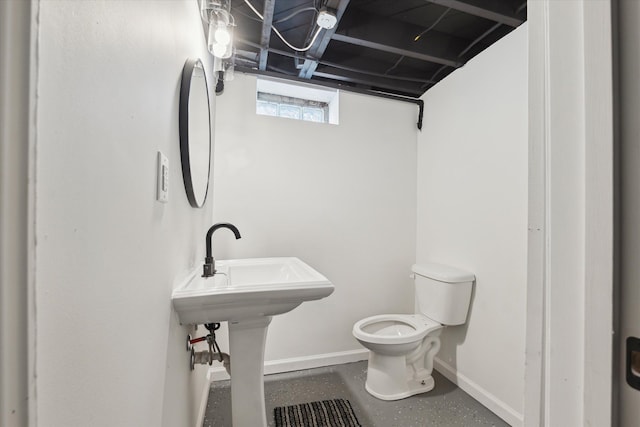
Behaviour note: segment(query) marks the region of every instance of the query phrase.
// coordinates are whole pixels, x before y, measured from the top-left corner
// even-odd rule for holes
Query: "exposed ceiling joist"
[[[377,72],[372,70],[381,69],[378,61],[367,60],[362,58],[354,58],[350,61],[346,62],[334,62],[327,59],[322,59],[317,65],[325,65],[334,68],[345,70],[392,80],[398,80],[402,81],[432,84],[436,82],[431,80],[424,76],[424,73],[413,73],[410,75],[403,74],[401,75],[387,74],[383,72]]]
[[[237,48],[235,51],[236,57],[236,58],[240,58],[252,61],[252,62],[257,63],[258,61],[259,56],[259,52],[248,51],[246,50]]]
[[[394,81],[372,76],[364,75],[350,71],[342,70],[338,73],[328,67],[320,65],[317,69],[314,75],[317,77],[326,78],[340,81],[393,90],[398,92],[402,92],[413,96],[418,97],[422,94],[421,84],[417,84],[408,82]]]
[[[275,0],[264,0],[263,18],[260,43],[260,52],[258,65],[260,70],[264,70],[266,69],[268,54],[268,49],[269,45],[274,12],[275,4]]]
[[[321,58],[337,28],[348,5],[351,0],[329,0],[326,6],[336,10],[337,23],[333,28],[324,30],[324,31],[320,38],[315,42],[313,47],[308,52],[304,63],[299,73],[300,78],[310,79],[313,75],[318,65],[317,59]]]
[[[504,2],[498,1],[487,2],[487,0],[427,0],[428,2],[463,12],[472,15],[490,20],[514,27],[518,26],[525,21],[520,18],[512,11],[508,10]],[[491,3],[491,6],[487,6],[487,3]]]
[[[343,19],[345,25],[333,35],[333,40],[365,47],[385,52],[409,57],[423,61],[445,65],[457,68],[463,65],[463,61],[450,53],[460,51],[468,44],[468,40],[458,38],[432,30],[416,42],[414,37],[423,31],[422,27],[408,24],[392,19],[386,19],[361,10],[349,10]]]
[[[385,86],[397,87],[398,85],[392,82],[397,81],[419,83],[420,85],[429,84],[434,84],[434,81],[424,77],[418,77],[417,75],[409,76],[387,75],[383,73],[378,73],[370,70],[371,68],[379,68],[379,66],[373,67],[374,61],[364,61],[361,59],[354,59],[352,66],[324,60],[319,61],[317,65],[320,65],[353,73],[376,77],[382,79],[386,79],[387,82]],[[269,52],[279,55],[291,58],[300,58],[296,54],[289,52],[273,48],[268,48]],[[248,61],[257,55],[251,52],[240,49],[236,52]],[[362,79],[359,84],[375,84],[379,86],[383,80]],[[248,46],[259,48],[258,45],[247,40],[239,39],[239,42]],[[352,75],[350,76],[345,74],[345,78],[339,78],[337,76],[335,80],[355,82]],[[341,74],[334,71],[331,75],[338,76]]]
[[[292,58],[296,58],[297,56],[295,53],[278,49],[274,48],[268,48],[267,50],[272,53],[275,53],[279,55],[286,56]],[[261,47],[256,43],[252,42],[249,40],[238,38],[237,41],[241,44],[260,49],[259,48]],[[260,70],[263,71],[265,70]]]
[[[335,34],[333,39],[339,41],[365,47],[399,55],[405,56],[424,61],[447,65],[458,68],[464,64],[462,62],[452,59],[447,59],[402,48],[361,38],[343,34]]]
[[[250,0],[266,18],[256,18],[244,0],[232,0],[232,8],[237,26],[235,33],[236,55],[229,61],[244,69],[252,69],[257,74],[268,73],[297,81],[309,81],[371,94],[383,93],[415,98],[526,20],[526,0],[406,0],[402,2],[382,0]],[[318,32],[315,16],[319,13],[317,7],[326,7],[337,14],[338,22],[331,30],[323,29]],[[273,34],[274,26],[278,28],[285,41]],[[314,36],[316,41],[305,51],[301,51],[301,46],[309,46]]]

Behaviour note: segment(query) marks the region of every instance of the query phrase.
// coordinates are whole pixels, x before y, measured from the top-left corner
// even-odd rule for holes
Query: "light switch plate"
[[[158,151],[157,160],[157,200],[163,203],[167,203],[169,199],[169,163],[168,159],[162,152]]]

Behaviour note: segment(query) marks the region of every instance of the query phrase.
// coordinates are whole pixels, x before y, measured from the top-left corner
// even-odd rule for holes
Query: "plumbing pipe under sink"
[[[211,353],[206,350],[204,351],[192,351],[191,367],[192,371],[195,364],[211,365],[214,360],[220,361],[220,358],[222,358],[221,363],[222,361],[223,366],[229,375],[231,375],[231,364],[230,355],[226,353]]]

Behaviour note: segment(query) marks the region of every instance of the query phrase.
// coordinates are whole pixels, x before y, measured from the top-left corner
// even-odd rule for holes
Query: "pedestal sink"
[[[216,260],[216,274],[208,278],[200,277],[200,267],[189,275],[183,284],[173,292],[172,301],[181,324],[201,324],[227,321],[229,328],[229,347],[231,359],[231,379],[232,415],[234,427],[266,427],[263,374],[264,370],[264,351],[267,329],[272,316],[290,311],[305,301],[317,300],[329,296],[335,287],[321,274],[298,258],[293,257]]]

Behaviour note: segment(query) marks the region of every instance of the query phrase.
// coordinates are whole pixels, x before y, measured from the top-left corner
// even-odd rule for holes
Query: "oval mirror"
[[[183,178],[188,199],[191,206],[198,208],[202,207],[206,198],[209,184],[211,145],[211,132],[208,87],[204,68],[200,59],[188,59],[185,63],[182,75],[180,95],[179,118],[180,148]]]

